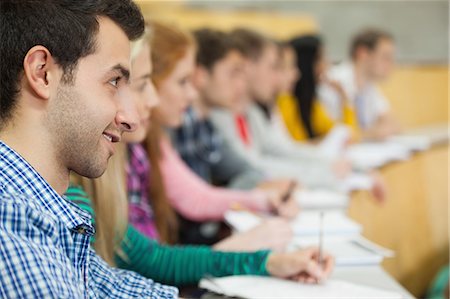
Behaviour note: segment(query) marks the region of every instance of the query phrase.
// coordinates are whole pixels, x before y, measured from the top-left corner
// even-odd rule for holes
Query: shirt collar
[[[12,196],[19,201],[20,197],[28,201],[23,203],[44,212],[54,216],[57,220],[66,224],[69,229],[73,230],[77,230],[82,226],[89,235],[95,231],[90,223],[90,215],[77,206],[58,194],[37,172],[28,162],[10,147],[0,140],[0,198],[4,195]]]

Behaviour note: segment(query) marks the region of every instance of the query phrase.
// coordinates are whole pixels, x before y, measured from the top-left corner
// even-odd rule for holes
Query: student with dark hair
[[[220,31],[209,29],[199,29],[193,33],[197,45],[196,64],[192,79],[199,95],[194,99],[192,107],[185,114],[183,124],[172,132],[173,143],[180,155],[190,168],[206,181],[218,185],[224,185],[231,188],[248,190],[258,188],[282,194],[288,191],[289,180],[271,180],[259,169],[250,164],[246,159],[237,153],[215,128],[209,118],[210,108],[217,104],[237,103],[243,94],[245,85],[244,76],[244,69],[245,59],[238,50],[228,34]],[[199,223],[182,218],[183,223],[181,231],[182,242],[196,242],[214,237],[212,227],[219,227],[217,223]],[[286,209],[294,213],[297,209],[293,208],[291,203]],[[209,232],[209,238],[205,232]]]
[[[349,98],[350,103],[356,112],[358,125],[362,132],[362,137],[369,139],[383,139],[399,131],[399,126],[390,111],[388,102],[376,85],[378,83],[388,78],[393,69],[395,58],[395,46],[393,36],[387,32],[378,29],[368,28],[361,31],[355,35],[351,43],[350,50],[350,61],[341,64],[331,69],[328,76],[339,83]],[[341,108],[342,110],[342,104],[337,98],[335,93],[326,88],[322,89],[320,98],[333,117],[338,120],[342,119]]]
[[[215,103],[211,114],[211,118],[216,128],[233,147],[237,151],[256,167],[260,168],[267,174],[275,178],[293,178],[308,187],[337,189],[341,178],[347,174],[346,170],[341,173],[340,167],[336,168],[334,162],[322,155],[312,147],[302,144],[295,144],[288,139],[279,137],[267,115],[267,111],[271,110],[279,89],[279,81],[280,53],[278,45],[273,41],[259,33],[246,29],[236,29],[230,34],[240,53],[245,57],[245,71],[242,80],[245,82],[243,92],[237,100],[226,103]],[[265,112],[261,107],[268,107]]]
[[[73,171],[83,176],[94,178],[99,176],[105,171],[107,163],[123,133],[133,131],[137,128],[138,113],[135,105],[129,101],[130,41],[139,37],[144,31],[143,18],[137,6],[130,1],[105,0],[93,1],[5,1],[0,2],[1,57],[0,72],[2,79],[0,85],[0,256],[0,294],[7,298],[124,298],[136,297],[157,298],[176,298],[177,288],[160,285],[131,272],[110,268],[90,247],[90,237],[95,233],[89,216],[62,196],[69,184],[69,173]]]
[[[182,126],[172,132],[174,144],[183,159],[189,166],[193,170],[206,181],[219,185],[227,185],[232,188],[247,189],[253,188],[266,179],[264,174],[252,166],[236,153],[213,126],[209,119],[209,106],[215,102],[227,102],[230,98],[236,100],[243,91],[243,70],[244,59],[234,46],[226,33],[210,29],[200,29],[193,33],[197,45],[196,66],[193,78],[193,83],[197,89],[199,96],[194,100],[193,105],[185,115]]]
[[[290,134],[294,139],[299,141],[324,137],[336,124],[318,98],[318,92],[319,84],[325,84],[334,90],[339,93],[339,99],[342,104],[343,109],[342,114],[343,116],[342,123],[354,127],[355,123],[355,118],[353,110],[348,103],[347,96],[338,83],[327,79],[326,72],[328,65],[323,44],[320,37],[316,35],[306,35],[295,38],[289,43],[291,51],[293,51],[293,57],[289,57],[289,52],[285,52],[285,59],[290,59],[290,64],[294,63],[301,76],[293,85],[290,90],[287,90],[279,96],[277,104],[287,129]]]

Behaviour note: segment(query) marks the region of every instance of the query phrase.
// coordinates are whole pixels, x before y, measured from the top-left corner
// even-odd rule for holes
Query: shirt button
[[[83,227],[79,227],[77,230],[78,233],[84,235],[86,234],[86,229]]]

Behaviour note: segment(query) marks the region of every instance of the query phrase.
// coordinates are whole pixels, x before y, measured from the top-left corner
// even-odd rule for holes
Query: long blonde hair
[[[94,246],[95,251],[109,264],[115,266],[114,257],[115,252],[120,252],[120,243],[123,238],[127,226],[128,216],[128,207],[126,185],[126,178],[125,167],[127,159],[126,144],[118,143],[116,149],[116,153],[109,159],[107,169],[101,177],[95,179],[91,179],[75,175],[71,175],[71,182],[82,187],[92,201],[92,207],[95,212],[96,232]]]

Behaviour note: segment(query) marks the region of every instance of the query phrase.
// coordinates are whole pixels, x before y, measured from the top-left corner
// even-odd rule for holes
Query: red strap
[[[235,118],[239,135],[241,139],[244,143],[246,146],[250,146],[251,142],[251,138],[246,118],[242,115],[241,114],[237,114]]]

